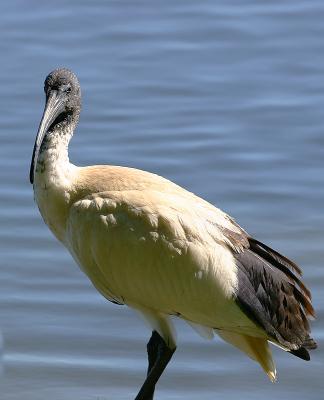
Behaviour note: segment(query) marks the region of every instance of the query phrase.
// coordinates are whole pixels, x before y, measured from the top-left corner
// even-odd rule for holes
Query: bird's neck
[[[72,198],[74,177],[76,173],[77,167],[70,163],[68,153],[68,146],[75,126],[67,126],[63,125],[56,127],[45,135],[36,164],[34,184],[35,199],[37,203],[44,220],[58,239],[64,242],[66,218]]]
[[[74,166],[70,164],[68,153],[68,146],[73,134],[73,131],[76,124],[66,124],[62,123],[55,127],[49,132],[45,136],[41,145],[40,152],[36,163],[35,178],[36,186],[40,184],[41,182],[45,184],[49,187],[56,187],[54,186],[64,187],[69,186],[70,174]]]

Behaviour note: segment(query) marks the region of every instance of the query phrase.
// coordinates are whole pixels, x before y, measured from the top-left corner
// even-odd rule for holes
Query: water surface
[[[65,250],[53,237],[39,216],[28,179],[30,157],[44,102],[43,81],[47,73],[58,66],[66,66],[78,73],[83,91],[83,110],[79,127],[70,147],[71,160],[78,165],[107,163],[132,166],[153,171],[175,181],[227,211],[254,236],[277,248],[303,266],[305,281],[311,287],[318,319],[312,331],[320,347],[308,363],[274,349],[278,370],[278,384],[272,385],[257,365],[228,345],[219,341],[205,342],[181,322],[177,323],[179,342],[178,351],[159,384],[156,399],[274,399],[322,399],[324,395],[324,293],[323,243],[324,157],[324,4],[322,0],[261,2],[257,1],[108,1],[48,2],[13,0],[0,3],[1,64],[0,131],[0,323],[3,339],[3,372],[0,382],[1,400],[78,400],[131,399],[142,382],[146,368],[145,345],[150,333],[131,310],[108,303],[96,292]]]

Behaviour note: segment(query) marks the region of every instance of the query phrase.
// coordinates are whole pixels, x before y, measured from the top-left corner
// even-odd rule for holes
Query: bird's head
[[[57,114],[55,118],[61,114],[66,115],[72,114],[80,109],[81,105],[81,91],[78,79],[74,73],[68,69],[64,68],[60,68],[51,72],[46,78],[44,84],[44,89],[46,97],[46,109],[50,104],[54,115]]]
[[[44,112],[39,127],[35,142],[32,158],[30,172],[30,182],[33,183],[34,177],[34,172],[41,145],[45,136],[55,130],[61,132],[65,135],[68,130],[67,127],[71,127],[70,131],[72,132],[78,120],[81,107],[81,91],[79,82],[75,74],[71,71],[65,68],[59,68],[51,72],[46,78],[44,84],[44,89],[46,97],[46,102]]]

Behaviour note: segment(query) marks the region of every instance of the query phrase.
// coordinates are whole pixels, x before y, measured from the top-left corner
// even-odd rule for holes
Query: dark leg
[[[153,331],[150,339],[148,343],[147,344],[148,364],[147,376],[149,375],[150,371],[154,365],[156,361],[158,354],[158,349],[161,338],[159,334],[155,331]]]
[[[175,349],[170,349],[160,335],[154,330],[150,339],[147,345],[148,359],[148,366],[147,377],[135,400],[153,400],[155,386],[175,351]]]
[[[153,331],[150,339],[148,343],[147,344],[148,364],[147,377],[149,376],[150,372],[154,365],[158,357],[158,349],[161,338],[159,334],[155,331]],[[151,389],[152,390],[147,390],[145,400],[153,400],[155,388],[154,384]]]

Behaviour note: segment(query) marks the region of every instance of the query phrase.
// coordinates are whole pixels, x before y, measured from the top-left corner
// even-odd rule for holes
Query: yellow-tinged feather
[[[275,382],[276,378],[276,368],[272,356],[268,341],[263,338],[254,337],[227,331],[219,331],[218,329],[217,333],[222,339],[236,347],[246,354],[251,358],[259,363],[272,382]]]
[[[266,334],[239,309],[234,300],[237,283],[237,269],[232,251],[240,251],[240,242],[230,242],[225,232],[229,231],[238,235],[242,232],[241,228],[225,213],[192,193],[157,175],[135,169],[115,166],[99,166],[79,168],[71,165],[72,178],[70,182],[65,178],[63,186],[55,185],[38,185],[35,195],[42,215],[55,234],[67,247],[81,268],[88,276],[96,287],[107,299],[126,304],[138,310],[148,321],[153,329],[157,329],[167,342],[175,345],[174,330],[169,315],[175,315],[188,321],[202,334],[210,337],[212,329],[228,330],[232,333],[254,336],[264,341]],[[262,354],[256,353],[257,359],[265,369]],[[255,341],[257,349],[266,349],[260,341]],[[35,176],[38,183],[46,180],[46,176]]]

